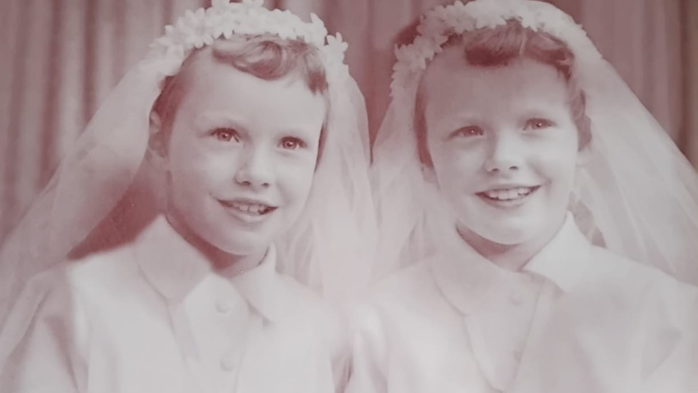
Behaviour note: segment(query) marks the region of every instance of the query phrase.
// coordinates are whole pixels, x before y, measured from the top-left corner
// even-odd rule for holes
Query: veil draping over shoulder
[[[422,17],[414,43],[397,49],[392,84],[392,101],[378,134],[374,148],[374,196],[380,228],[378,254],[373,278],[378,279],[403,266],[423,258],[440,245],[429,229],[429,219],[439,216],[431,213],[437,206],[434,190],[423,181],[416,145],[414,125],[415,104],[419,83],[426,67],[449,37],[468,31],[506,24],[510,20],[517,20],[525,27],[546,32],[564,41],[575,54],[574,71],[586,96],[586,113],[591,122],[592,135],[591,158],[578,176],[570,207],[577,221],[590,239],[617,253],[641,263],[654,266],[687,283],[698,284],[698,175],[667,134],[607,61],[603,59],[582,28],[560,10],[545,2],[522,0],[478,0],[433,9]]]
[[[150,53],[120,81],[94,116],[71,150],[63,159],[57,172],[0,249],[0,327],[4,324],[8,312],[27,278],[66,260],[69,254],[80,254],[97,248],[113,246],[126,240],[154,215],[165,184],[145,159],[149,136],[149,115],[166,77],[176,74],[185,58],[194,51],[219,39],[267,34],[303,41],[318,48],[325,64],[328,77],[330,108],[323,156],[316,172],[310,197],[305,210],[296,226],[277,245],[281,269],[334,301],[346,302],[363,287],[368,278],[376,229],[368,175],[369,157],[368,134],[364,99],[343,62],[346,45],[339,36],[329,36],[322,22],[315,15],[308,24],[289,12],[266,10],[260,1],[250,0],[234,3],[224,0],[213,0],[213,7],[187,13],[152,45]]]

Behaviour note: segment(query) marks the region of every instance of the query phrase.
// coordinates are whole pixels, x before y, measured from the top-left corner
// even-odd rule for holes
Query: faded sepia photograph
[[[0,0],[0,393],[698,393],[698,0]]]

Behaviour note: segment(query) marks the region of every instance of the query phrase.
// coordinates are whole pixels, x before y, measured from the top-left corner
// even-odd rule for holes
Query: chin
[[[524,243],[530,240],[531,234],[536,230],[532,227],[523,225],[497,225],[495,226],[489,226],[477,231],[480,236],[489,241],[501,245],[512,246]]]
[[[232,255],[241,256],[252,255],[258,253],[267,249],[271,242],[266,236],[260,236],[259,234],[227,228],[227,229],[220,228],[220,230],[215,231],[204,237],[205,241],[215,248],[219,250]]]
[[[495,235],[486,237],[488,240],[494,243],[507,246],[513,246],[524,243],[528,240],[527,234],[519,233],[502,233],[500,232]]]
[[[233,255],[242,256],[253,255],[267,250],[271,243],[271,242],[266,239],[251,239],[244,237],[240,237],[233,239],[229,239],[221,244],[218,248],[225,252]]]

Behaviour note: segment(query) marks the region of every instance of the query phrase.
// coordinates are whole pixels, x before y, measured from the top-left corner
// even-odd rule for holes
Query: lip
[[[485,191],[476,193],[476,196],[485,203],[496,208],[503,209],[509,209],[518,207],[526,203],[541,187],[540,185],[536,186],[529,186],[508,184],[506,185],[497,186],[494,188],[490,188]],[[504,190],[515,189],[517,188],[530,188],[532,189],[530,193],[518,199],[502,201],[489,198],[484,194],[489,191],[499,191]]]
[[[267,220],[279,207],[265,200],[252,198],[242,197],[243,198],[221,199],[216,199],[218,202],[228,214],[243,224],[252,225],[261,223]],[[272,210],[263,214],[257,214],[243,211],[233,206],[236,204],[254,204],[267,206],[272,208]]]
[[[540,187],[540,185],[531,185],[516,183],[502,183],[498,184],[494,184],[490,187],[478,192],[479,193],[485,193],[491,191],[498,191],[514,189],[521,188],[529,188],[536,189]]]
[[[275,208],[278,207],[271,202],[264,199],[260,199],[248,197],[240,197],[227,199],[216,198],[220,203],[227,204],[231,205],[235,203],[244,204],[256,204],[268,206]]]

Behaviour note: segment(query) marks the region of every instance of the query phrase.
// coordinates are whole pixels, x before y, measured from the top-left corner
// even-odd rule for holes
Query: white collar
[[[565,292],[569,292],[589,273],[594,274],[595,265],[590,255],[593,245],[582,233],[576,223],[573,214],[569,212],[562,227],[546,246],[527,263],[524,270],[538,274],[547,278],[553,282]]]
[[[157,216],[153,222],[146,227],[136,240],[135,252],[137,261],[143,273],[152,286],[170,302],[181,302],[207,276],[216,273],[202,253],[177,233],[163,216]],[[232,284],[246,300],[253,307],[271,322],[279,318],[283,310],[286,297],[282,294],[283,280],[276,271],[276,249],[271,245],[260,264],[230,279]]]
[[[438,231],[435,235],[443,237],[440,242],[443,248],[437,255],[429,260],[430,268],[438,286],[444,295],[457,309],[466,314],[472,312],[477,305],[489,296],[492,291],[501,290],[502,281],[509,275],[516,274],[502,269],[478,253],[461,238],[453,225],[449,230]],[[563,226],[544,248],[527,263],[523,271],[540,275],[550,280],[564,291],[569,291],[587,274],[594,269],[594,264],[590,262],[591,244],[579,230],[571,213],[568,213]]]

